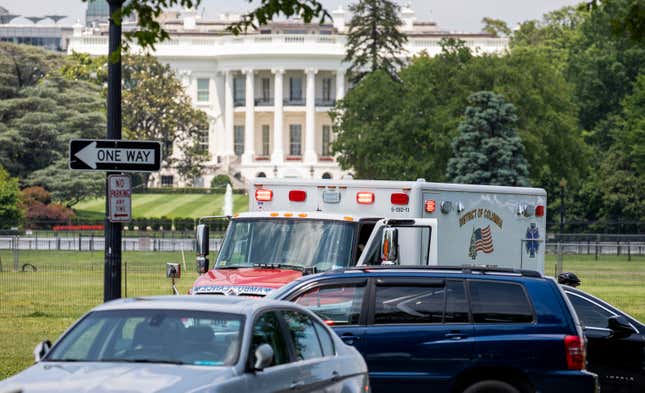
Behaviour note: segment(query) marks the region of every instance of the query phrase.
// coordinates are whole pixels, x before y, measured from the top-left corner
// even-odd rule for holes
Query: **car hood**
[[[235,269],[213,269],[202,275],[196,280],[191,291],[192,294],[218,294],[231,295],[264,296],[271,291],[280,287],[302,276],[302,272],[296,270],[275,268],[237,268]]]
[[[182,365],[116,363],[87,363],[41,362],[0,383],[0,393],[10,392],[35,393],[55,392],[60,393],[82,393],[86,392],[99,393],[146,393],[199,392],[208,387],[231,379],[236,374],[231,367],[214,367]]]

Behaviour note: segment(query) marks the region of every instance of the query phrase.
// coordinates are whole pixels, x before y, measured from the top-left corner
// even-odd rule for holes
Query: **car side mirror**
[[[608,318],[608,328],[613,331],[614,336],[621,338],[630,336],[631,334],[637,333],[635,329],[624,316],[613,316]]]
[[[198,224],[196,231],[196,251],[198,256],[207,256],[209,253],[209,228],[207,224]]]
[[[261,371],[266,368],[270,366],[273,362],[274,353],[272,348],[269,344],[263,343],[256,349],[255,354],[254,371]]]
[[[51,348],[52,344],[48,339],[37,344],[33,352],[35,362],[39,362],[40,360],[44,358]]]
[[[394,264],[398,258],[398,228],[385,227],[383,231],[381,246],[381,257],[382,263],[387,264]]]

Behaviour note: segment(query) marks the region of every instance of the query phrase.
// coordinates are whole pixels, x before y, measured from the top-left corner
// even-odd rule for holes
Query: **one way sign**
[[[151,172],[160,170],[161,158],[161,143],[153,141],[100,140],[76,139],[70,141],[69,158],[69,168],[75,170],[127,172]]]

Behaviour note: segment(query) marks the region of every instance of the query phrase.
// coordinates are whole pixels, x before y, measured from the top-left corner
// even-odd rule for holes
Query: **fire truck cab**
[[[192,294],[224,294],[261,296],[305,274],[327,271],[362,264],[396,263],[428,265],[454,265],[471,264],[513,267],[544,271],[544,238],[546,226],[546,193],[543,189],[512,187],[432,183],[423,181],[332,180],[275,179],[255,178],[249,185],[249,212],[231,216],[214,268],[208,269],[208,220],[198,226],[198,268],[201,274],[191,289]],[[396,249],[383,252],[383,245],[394,245]]]

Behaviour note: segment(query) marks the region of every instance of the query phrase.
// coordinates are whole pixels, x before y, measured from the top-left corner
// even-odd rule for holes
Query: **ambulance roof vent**
[[[426,182],[426,179],[424,178],[417,178],[417,180],[415,181],[420,182]]]

